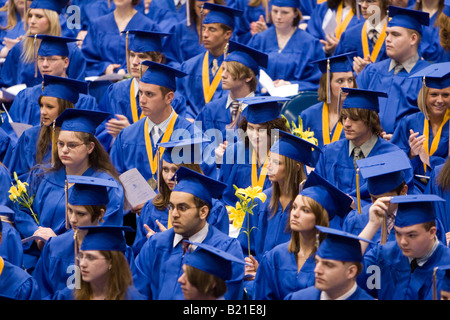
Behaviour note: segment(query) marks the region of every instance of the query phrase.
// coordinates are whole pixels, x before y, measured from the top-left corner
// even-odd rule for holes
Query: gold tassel
[[[186,14],[187,26],[191,26],[190,11],[190,0],[186,0]]]
[[[425,117],[428,122],[429,120],[429,118],[427,114],[427,107],[425,103],[426,103],[425,93],[426,85],[426,78],[427,77],[423,76],[423,83],[422,92],[422,96],[423,112]]]
[[[433,289],[432,298],[433,300],[437,300],[437,273],[438,267],[434,267],[433,272],[432,281]]]
[[[130,56],[129,51],[129,31],[126,31],[126,56],[127,68],[127,72],[128,74],[132,73],[130,71],[129,60]]]
[[[228,51],[229,47],[229,43],[227,42],[224,48],[224,60],[226,58]]]
[[[387,230],[386,217],[387,213],[386,211],[382,218],[382,230],[380,242],[381,246],[382,245],[386,244],[387,240]]]
[[[340,115],[340,104],[341,100],[342,88],[340,88],[338,97],[337,110],[339,117]]]
[[[359,214],[361,214],[361,204],[360,193],[359,176],[359,168],[357,168],[356,171],[356,182],[357,200],[357,209]]]
[[[330,59],[327,59],[327,71],[326,75],[327,79],[327,103],[330,104],[331,100],[331,75]]]
[[[55,167],[56,157],[57,148],[56,147],[56,128],[55,124],[56,122],[54,119],[52,127],[52,156],[51,161],[52,167]]]
[[[33,41],[34,47],[34,56],[35,72],[34,77],[37,78],[38,67],[37,66],[37,47],[36,49],[37,43],[37,35],[38,34],[34,35],[34,43]]]
[[[79,267],[79,262],[77,258],[78,256],[79,251],[78,244],[78,229],[75,229],[74,232],[74,251],[75,261],[75,265]]]
[[[157,191],[160,192],[160,187],[161,181],[160,183],[161,163],[161,155],[159,145],[157,148],[157,171],[156,175],[157,179]]]
[[[69,224],[68,209],[68,182],[66,178],[65,183],[65,224],[66,230],[69,230],[70,226]]]
[[[203,33],[202,29],[203,25],[204,13],[203,5],[202,4],[200,11],[200,23],[199,40],[199,41],[202,46],[203,42],[202,35]]]

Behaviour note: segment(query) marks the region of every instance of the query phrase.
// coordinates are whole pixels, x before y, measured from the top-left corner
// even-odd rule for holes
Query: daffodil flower
[[[14,178],[16,182],[16,187],[13,183],[12,185],[8,192],[10,193],[9,198],[11,201],[17,203],[22,206],[29,209],[31,212],[31,214],[37,224],[39,225],[39,221],[37,216],[34,212],[32,208],[33,200],[34,200],[34,196],[29,197],[27,190],[28,183],[27,182],[23,182],[19,180],[17,175],[15,171],[14,173]]]

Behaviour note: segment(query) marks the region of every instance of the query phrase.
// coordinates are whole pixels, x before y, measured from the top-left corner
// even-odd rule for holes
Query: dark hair
[[[448,157],[446,161],[442,167],[437,177],[437,183],[442,189],[446,190],[450,190],[450,157]]]
[[[371,128],[374,135],[380,136],[383,131],[380,121],[379,116],[377,112],[372,110],[359,108],[346,108],[341,110],[339,120],[342,124],[344,117],[348,117],[354,121],[362,120],[367,126]]]
[[[218,298],[224,295],[227,290],[227,286],[224,280],[213,275],[205,272],[197,268],[187,265],[185,265],[186,276],[191,285],[198,289],[202,294],[208,294]]]
[[[261,124],[267,126],[267,133],[270,138],[271,138],[272,130],[275,129],[281,130],[286,132],[290,132],[290,130],[286,119],[280,117],[280,118],[275,119]],[[246,132],[247,128],[248,122],[245,116],[244,115],[239,123],[238,128]],[[249,147],[249,140],[247,135],[245,135],[245,147]]]

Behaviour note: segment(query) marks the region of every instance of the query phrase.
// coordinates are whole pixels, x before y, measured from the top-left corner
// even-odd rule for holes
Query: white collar
[[[333,300],[346,300],[356,291],[357,287],[357,283],[355,282],[352,288],[344,294],[341,296]],[[320,300],[332,300],[327,294],[325,291],[322,291],[320,296]]]
[[[199,231],[187,239],[191,242],[195,242],[202,243],[206,237],[208,233],[209,229],[209,225],[207,222],[204,227]],[[179,234],[175,233],[174,239],[173,242],[173,247],[177,246],[183,239],[183,236]],[[196,250],[196,246],[191,245],[192,250]]]
[[[231,97],[229,93],[228,95],[226,105],[226,109],[228,109],[233,101],[234,101]],[[255,93],[253,92],[251,92],[245,97],[244,98],[250,97],[254,97],[255,95]],[[243,104],[243,102],[241,105],[243,111],[247,106],[247,104]]]

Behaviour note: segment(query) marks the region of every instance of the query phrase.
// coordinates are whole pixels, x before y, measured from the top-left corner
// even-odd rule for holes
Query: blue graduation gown
[[[20,20],[20,16],[16,11],[16,24],[13,28],[6,30],[1,30],[0,33],[0,50],[1,50],[5,47],[2,42],[4,38],[16,39],[17,38],[24,35],[25,33],[24,22]],[[5,21],[2,21],[0,25],[5,26],[7,25],[7,20],[5,16]],[[2,12],[5,13],[6,15],[6,12]]]
[[[53,296],[52,295],[51,300],[74,300],[74,289],[70,289],[66,287],[64,289],[57,291]],[[145,300],[145,297],[139,293],[137,289],[132,285],[128,287],[124,300]],[[46,297],[48,298],[44,298],[44,300],[49,300],[50,298],[50,297]]]
[[[39,288],[36,282],[27,272],[20,268],[14,265],[7,261],[4,261],[4,266],[3,270],[0,274],[0,296],[6,297],[11,299],[20,300],[40,300]]]
[[[250,40],[252,36],[250,30],[250,24],[253,22],[258,21],[261,15],[266,19],[266,12],[262,4],[262,2],[258,7],[249,6],[249,0],[236,0],[236,9],[243,10],[243,15],[237,19],[237,23],[234,31],[237,36],[238,42],[245,44]]]
[[[408,156],[410,152],[409,139],[411,129],[415,132],[419,132],[419,136],[423,134],[425,116],[421,111],[416,113],[402,118],[398,124],[391,139],[391,143],[395,144],[403,150]],[[415,175],[416,174],[429,176],[431,171],[438,165],[444,163],[449,153],[449,121],[447,121],[443,127],[437,150],[435,152],[430,158],[431,169],[429,166],[425,172],[423,163],[418,155],[410,160],[413,166]],[[429,132],[429,149],[431,149],[433,138],[434,138],[432,130],[430,125]]]
[[[7,152],[10,147],[14,147],[14,146],[17,141],[14,137],[10,137],[3,129],[4,128],[0,128],[0,161],[3,162],[4,162]]]
[[[9,223],[4,221],[0,221],[3,227],[2,236],[2,240],[0,244],[0,256],[5,260],[10,262],[10,263],[19,267],[22,267],[23,259],[23,250],[20,236],[17,230]]]
[[[323,20],[328,10],[328,6],[326,1],[322,3],[317,5],[312,12],[311,16],[306,29],[307,32],[317,39],[322,39],[324,40],[326,36],[322,27]],[[361,20],[358,20],[356,13],[350,21],[346,29],[348,29],[357,24],[361,22]],[[338,9],[334,9],[335,13]]]
[[[141,249],[143,245],[147,240],[147,232],[144,226],[146,223],[154,232],[161,232],[156,222],[156,219],[167,228],[169,213],[168,209],[160,210],[154,206],[152,200],[148,200],[142,209],[140,214],[137,218],[136,229],[136,235],[133,246],[133,250],[136,256]],[[213,203],[211,211],[207,219],[208,223],[224,233],[228,235],[229,233],[229,219],[227,210],[223,202],[217,199],[213,199]]]
[[[137,289],[150,300],[183,300],[184,298],[180,285],[177,281],[182,274],[182,266],[184,261],[184,257],[182,247],[180,243],[173,247],[173,240],[175,235],[173,228],[166,231],[155,234],[145,243],[135,261],[135,267],[133,271],[133,281]],[[203,242],[225,251],[243,260],[244,256],[237,240],[232,238],[210,225],[208,231],[207,235]],[[244,266],[240,264],[234,264],[232,268],[232,279],[226,282],[228,290],[225,295],[225,300],[237,300],[242,299],[243,289]]]
[[[176,23],[170,30],[171,35],[166,42],[170,43],[170,47],[173,49],[175,58],[180,64],[190,59],[197,55],[204,53],[206,50],[203,45],[200,44],[199,36],[196,28],[194,24],[191,24],[191,26],[187,26],[186,18]]]
[[[250,149],[246,148],[242,141],[239,141],[227,147],[223,157],[223,162],[220,167],[218,180],[226,184],[227,184],[222,196],[223,201],[228,205],[235,206],[237,201],[239,200],[235,195],[235,190],[233,186],[234,184],[239,188],[246,188],[252,185],[251,175],[252,169],[252,155]],[[271,181],[266,177],[263,187],[264,190],[272,185]],[[257,167],[258,178],[259,177],[262,166]]]
[[[306,288],[290,294],[285,297],[285,300],[320,300],[321,291],[316,288],[317,287],[312,286],[307,288]],[[374,300],[374,299],[358,286],[355,292],[349,297],[345,300]]]
[[[267,198],[263,204],[260,199],[256,199],[257,205],[253,210],[253,215],[246,215],[245,219],[244,219],[238,239],[242,246],[243,252],[248,253],[248,242],[247,235],[242,231],[247,230],[247,221],[250,216],[249,228],[255,227],[250,234],[250,249],[255,258],[259,261],[265,253],[276,246],[289,240],[291,236],[291,232],[286,230],[289,219],[291,204],[290,204],[283,209],[280,202],[278,200],[278,209],[273,216],[273,211],[270,207],[270,204],[272,196],[272,187],[271,187],[263,191]]]
[[[202,77],[202,70],[204,55],[207,53],[201,53],[183,62],[181,68],[183,72],[187,73],[187,76],[181,78],[177,78],[177,89],[186,99],[187,104],[186,109],[186,118],[192,118],[194,120],[206,103],[204,97]],[[212,101],[228,94],[228,90],[223,90],[221,79],[214,94],[211,99]],[[214,59],[213,55],[209,53],[209,79],[211,84],[213,82],[214,76],[211,71],[212,64]],[[221,55],[217,58],[218,66],[220,66],[223,61],[223,55]]]
[[[433,206],[436,214],[437,219],[439,219],[442,223],[444,232],[446,233],[450,231],[450,190],[445,190],[440,186],[438,185],[436,180],[440,173],[444,165],[444,164],[435,167],[433,171],[431,172],[430,179],[424,192],[426,194],[435,194],[441,197],[447,201],[443,202],[433,202]]]
[[[111,160],[119,173],[123,173],[129,169],[136,168],[147,181],[153,176],[157,180],[156,172],[154,176],[152,174],[148,158],[144,137],[144,128],[146,120],[146,116],[140,120],[121,131],[114,142],[110,152]],[[174,132],[179,129],[183,129],[190,133],[190,136],[193,136],[193,127],[191,123],[180,116],[178,116],[174,125]],[[182,139],[177,134],[176,138],[173,133],[169,141]],[[151,140],[153,149],[153,155],[156,155],[156,149],[155,142]]]
[[[10,50],[1,69],[1,82],[4,87],[9,87],[18,84],[26,84],[28,88],[42,83],[43,79],[39,71],[36,78],[34,77],[35,73],[35,62],[25,64],[21,58],[23,42],[19,42]],[[85,81],[86,61],[81,51],[75,43],[68,43],[69,53],[69,65],[66,71],[68,77],[70,78]]]
[[[59,170],[50,172],[43,174],[34,171],[30,173],[30,179],[28,182],[30,186],[28,195],[35,195],[33,206],[33,210],[39,218],[40,226],[51,228],[57,235],[66,232],[65,225],[65,181],[66,177],[65,168]],[[109,188],[108,192],[109,202],[103,219],[105,225],[122,225],[123,221],[123,210],[124,192],[119,182],[117,188]],[[15,224],[22,237],[30,237],[38,228],[38,226],[28,211],[24,209],[16,212],[15,217]],[[114,180],[108,173],[97,171],[91,167],[83,173],[83,176],[92,176],[110,180]]]
[[[321,43],[305,31],[297,28],[281,52],[279,52],[275,27],[271,26],[266,30],[253,36],[248,45],[269,55],[268,66],[265,70],[270,77],[274,80],[280,79],[299,84],[299,91],[310,90],[317,90],[319,86],[319,81],[321,74],[318,65],[311,63],[312,61],[325,58]]]
[[[314,256],[309,256],[298,273],[298,270],[295,254],[288,251],[289,241],[278,245],[264,255],[260,263],[256,274],[254,286],[254,300],[283,300],[287,294],[306,288],[310,286],[314,285],[315,279],[314,271],[315,265]]]
[[[82,48],[82,52],[85,57],[87,65],[86,72],[86,76],[99,76],[103,74],[109,64],[120,64],[122,69],[127,70],[126,63],[126,35],[120,33],[114,18],[114,11],[94,20],[88,27],[88,32],[83,42]],[[159,31],[158,27],[148,18],[138,11],[130,20],[125,29],[126,30],[140,29],[150,31]]]
[[[393,133],[400,119],[408,115],[419,111],[417,104],[418,93],[422,87],[422,80],[420,77],[416,78],[409,78],[410,75],[415,73],[431,64],[419,59],[411,71],[411,73],[407,73],[404,69],[394,76],[394,69],[388,71],[391,59],[386,59],[379,62],[367,65],[357,77],[357,82],[358,88],[386,92],[389,98],[380,98],[380,109],[379,116],[383,130],[389,133]]]
[[[364,24],[363,22],[357,24],[347,28],[341,35],[341,37],[333,55],[338,55],[347,53],[355,51],[358,57],[365,58],[362,44],[362,40],[361,35]],[[377,57],[376,62],[389,58],[386,53],[385,43],[384,41]],[[366,37],[368,42],[369,52],[372,53],[374,46],[366,34]]]
[[[57,291],[62,290],[70,284],[74,284],[74,273],[75,261],[74,248],[75,244],[74,239],[74,232],[72,229],[58,236],[50,238],[46,243],[39,258],[33,273],[33,277],[39,285],[41,297],[45,299],[51,298]],[[134,256],[131,247],[127,247],[125,255],[131,267],[134,263]]]
[[[419,52],[424,59],[432,63],[441,61],[445,55],[445,51],[440,44],[439,28],[436,22],[439,12],[435,12],[430,18],[429,26],[423,26],[422,36],[421,41],[419,47]]]
[[[384,245],[379,245],[366,253],[364,256],[364,266],[363,270],[367,270],[367,266],[377,265],[379,274],[379,289],[375,289],[371,294],[381,300],[432,300],[432,278],[434,266],[446,265],[450,263],[450,249],[440,242],[436,250],[424,265],[417,267],[413,274],[410,271],[410,264],[408,258],[403,255],[395,240]],[[367,290],[367,278],[374,274],[363,271],[358,278],[358,283],[363,289]]]

